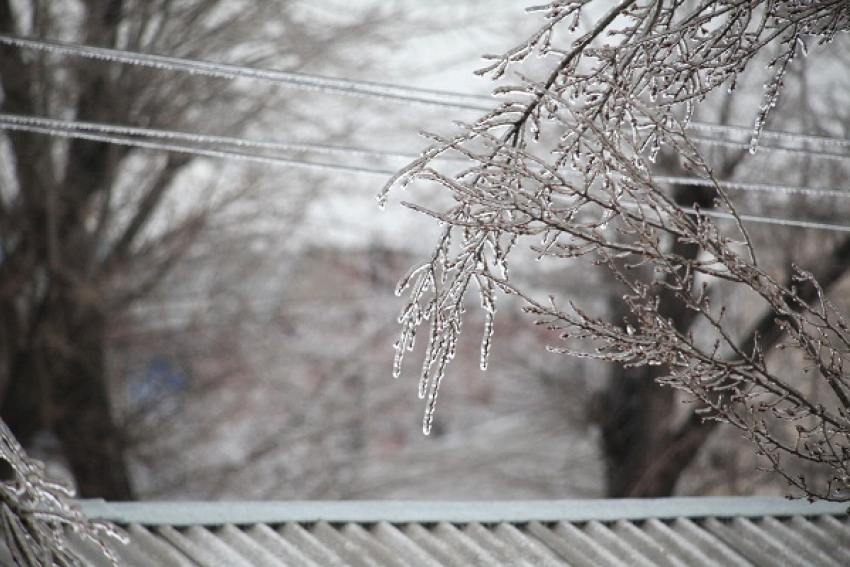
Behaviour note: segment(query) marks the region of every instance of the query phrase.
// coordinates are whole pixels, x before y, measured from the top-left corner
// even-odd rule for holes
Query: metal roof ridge
[[[112,502],[101,500],[79,500],[84,513],[90,518],[111,521],[118,524],[167,525],[176,527],[225,525],[280,524],[291,522],[367,523],[386,522],[395,524],[448,522],[453,523],[512,523],[565,521],[569,522],[606,521],[713,517],[718,518],[742,517],[843,515],[848,513],[848,503],[820,502],[810,503],[804,500],[791,500],[781,497],[672,497],[655,499],[590,499],[507,501],[411,501],[385,500],[311,501],[166,501]]]

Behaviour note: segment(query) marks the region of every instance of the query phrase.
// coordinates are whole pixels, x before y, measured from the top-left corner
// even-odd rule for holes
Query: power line
[[[744,222],[750,222],[800,228],[804,228],[840,232],[850,232],[850,226],[803,220],[743,214],[734,215],[728,212],[702,209],[698,210],[687,207],[681,207],[681,210],[688,214],[731,220],[735,220],[739,219]]]
[[[285,158],[262,156],[238,152],[198,148],[134,139],[124,138],[103,134],[75,131],[60,131],[27,124],[8,124],[0,124],[0,128],[25,131],[47,135],[89,140],[133,147],[190,154],[200,156],[231,159],[320,170],[326,170],[375,175],[387,177],[396,173],[391,170],[382,170],[335,164],[309,162]],[[742,221],[843,232],[850,232],[850,226],[839,225],[791,219],[750,215],[738,215]],[[734,215],[725,212],[703,210],[698,213],[705,216],[729,219],[735,219]],[[682,208],[687,214],[698,214],[694,209]]]
[[[425,105],[472,110],[489,110],[490,97],[410,87],[399,87],[394,85],[312,75],[276,70],[149,54],[41,39],[27,38],[6,34],[0,34],[0,44],[43,51],[51,53],[59,53],[110,62],[186,72],[193,74],[227,79],[244,78],[256,79],[303,89],[328,92],[353,96],[393,100]]]
[[[697,209],[690,207],[678,207],[684,214],[722,219],[724,220],[748,222],[788,227],[813,229],[836,232],[850,232],[850,225],[844,225],[799,219],[794,219],[746,214],[734,214],[730,212],[713,209]],[[622,202],[625,208],[633,210],[642,210],[642,204],[636,201]],[[667,216],[673,213],[666,212]]]
[[[286,158],[257,155],[231,151],[191,147],[130,138],[124,138],[102,133],[52,129],[25,123],[4,123],[0,114],[0,129],[26,131],[46,135],[80,139],[155,150],[181,153],[207,157],[241,160],[245,161],[310,169],[376,175],[388,177],[396,173],[392,170],[384,170],[336,164],[311,162]],[[783,218],[752,215],[738,215],[742,221],[793,227],[845,232],[850,232],[850,226]],[[708,182],[695,178],[682,178],[658,176],[655,180],[676,183],[685,183],[699,185]],[[735,219],[734,215],[719,211],[703,210],[698,213],[708,217]],[[768,190],[776,190],[776,187],[747,184],[730,184],[728,185],[746,186],[751,188],[762,187]],[[695,210],[688,208],[682,208],[687,214],[698,214]],[[778,188],[793,190],[806,190],[806,188]]]
[[[773,151],[815,156],[825,159],[840,160],[850,160],[850,154],[844,153],[815,150],[808,148],[778,146],[774,145],[766,145],[761,143],[756,146],[756,154],[760,151],[765,151],[769,152]],[[689,136],[688,140],[695,143],[713,146],[729,147],[749,150],[751,146],[750,142],[745,142],[710,138],[695,136]],[[844,140],[832,139],[836,142],[841,142]]]
[[[263,140],[185,132],[163,129],[148,128],[79,121],[74,121],[0,113],[0,128],[5,124],[24,126],[31,126],[53,131],[72,132],[94,132],[100,134],[152,138],[200,144],[225,145],[246,148],[299,152],[307,152],[330,155],[344,155],[413,160],[420,156],[413,153],[405,153],[375,149],[304,143],[297,143],[268,140]]]
[[[394,170],[377,169],[331,163],[311,162],[282,157],[264,156],[234,151],[192,147],[98,133],[69,130],[52,129],[28,124],[4,123],[0,122],[0,129],[23,131],[46,135],[109,143],[124,146],[187,154],[205,157],[230,159],[274,165],[282,165],[307,169],[332,171],[373,175],[378,175],[386,178],[396,174]]]
[[[469,94],[388,84],[297,73],[268,69],[119,50],[43,39],[22,37],[8,34],[0,34],[0,44],[82,57],[96,60],[190,73],[227,79],[246,78],[261,80],[309,90],[314,90],[352,96],[390,100],[465,110],[489,111],[496,99],[491,96]],[[850,147],[850,139],[765,130],[760,133],[761,139],[772,139],[790,142],[801,142],[846,147]],[[744,127],[696,122],[691,122],[685,127],[690,130],[751,136],[752,130]],[[749,142],[714,140],[715,144],[749,148]],[[759,146],[760,149],[795,151],[806,151],[802,148],[787,148],[779,146]],[[842,154],[826,153],[826,157],[843,158],[850,157]],[[702,139],[705,144],[710,139]]]
[[[850,190],[844,190],[832,188],[818,188],[790,186],[724,181],[714,182],[710,180],[696,177],[673,176],[657,175],[652,179],[659,182],[692,186],[709,187],[719,186],[721,189],[746,191],[780,193],[787,194],[797,194],[809,196],[818,196],[838,198],[850,198]]]
[[[0,113],[0,122],[22,125],[32,125],[48,129],[57,130],[91,131],[101,133],[166,139],[192,143],[226,145],[250,148],[300,152],[311,152],[329,155],[349,155],[408,160],[411,161],[420,157],[413,153],[405,153],[385,150],[351,147],[252,139],[202,134],[193,132],[181,132],[170,130],[86,122],[62,120],[40,117],[5,114]],[[734,147],[748,148],[750,144],[746,143],[696,139],[717,145],[730,145]],[[812,150],[762,147],[762,149],[799,152],[820,156],[825,154]],[[850,156],[841,155],[840,159],[850,159]],[[453,159],[444,156],[440,159],[451,161]]]
[[[417,154],[366,148],[261,140],[166,130],[77,121],[71,121],[0,113],[0,129],[4,128],[49,133],[65,137],[76,137],[73,133],[96,133],[104,136],[96,140],[131,145],[132,138],[115,137],[124,136],[155,138],[192,143],[228,145],[238,147],[314,153],[327,155],[362,156],[407,160],[417,159]],[[729,190],[752,191],[840,198],[850,197],[850,191],[831,188],[818,188],[721,181],[717,183],[721,188]],[[714,187],[714,181],[696,177],[658,175],[653,178],[660,182],[693,186]],[[240,159],[275,159],[270,156],[233,152],[211,157],[222,157]],[[184,153],[195,153],[191,146],[168,146],[155,143],[144,147],[169,151],[173,148],[180,147]],[[309,168],[323,165],[302,160],[274,161],[282,165],[307,164]],[[388,170],[368,170],[383,174],[393,174]],[[359,171],[367,168],[354,168]]]
[[[779,131],[762,131],[759,136],[762,139],[770,139],[838,146],[839,147],[850,147],[850,139],[813,135]],[[686,128],[699,131],[730,134],[740,134],[748,137],[752,136],[752,129],[746,127],[706,123],[700,122],[690,122]]]

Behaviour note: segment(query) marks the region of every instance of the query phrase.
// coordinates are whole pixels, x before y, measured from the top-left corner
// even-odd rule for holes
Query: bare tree
[[[552,350],[619,363],[643,374],[635,387],[650,388],[652,380],[689,392],[699,403],[698,409],[685,415],[677,428],[653,436],[651,458],[637,461],[636,482],[622,494],[659,494],[671,492],[677,472],[663,469],[666,461],[690,462],[712,428],[701,427],[703,420],[726,421],[740,428],[781,476],[811,498],[847,500],[850,469],[850,386],[844,365],[850,352],[850,333],[844,315],[827,294],[846,271],[850,239],[838,238],[804,265],[765,266],[736,201],[730,198],[722,169],[711,163],[694,133],[694,108],[720,87],[731,89],[751,71],[751,61],[768,54],[771,69],[746,147],[757,153],[766,122],[794,57],[810,45],[813,53],[850,28],[850,6],[841,1],[706,1],[667,3],[657,0],[626,0],[613,5],[591,0],[552,3],[532,10],[543,13],[546,22],[526,42],[498,57],[483,72],[498,78],[517,64],[523,84],[498,89],[508,100],[452,138],[436,138],[421,158],[402,170],[386,187],[415,181],[443,186],[456,203],[442,210],[411,205],[446,224],[430,259],[414,268],[399,286],[410,289],[410,299],[401,316],[403,331],[397,345],[396,375],[420,325],[429,325],[428,346],[420,378],[419,396],[428,398],[423,430],[430,431],[439,386],[456,348],[468,291],[476,287],[487,316],[482,347],[482,366],[489,355],[497,290],[521,297],[540,323],[560,333],[566,344]],[[622,289],[623,308],[612,322],[592,306],[542,294],[524,285],[509,268],[525,251],[575,270],[588,263],[604,267]],[[669,154],[697,190],[660,174],[654,161]],[[722,290],[731,288],[746,301],[747,318],[737,318]],[[435,161],[447,155],[464,157],[467,168],[457,171]],[[776,135],[801,151],[816,139]],[[641,408],[646,415],[672,410],[668,396],[658,406]],[[793,356],[794,366],[776,364],[777,346]],[[800,462],[810,467],[805,475],[795,473]],[[578,31],[584,16],[592,22],[587,30]],[[713,143],[730,143],[729,137],[716,137]],[[533,55],[546,57],[543,70]],[[739,130],[718,128],[725,136]],[[631,441],[608,439],[613,446]],[[815,394],[811,382],[823,385]]]
[[[238,176],[206,173],[213,166],[197,167],[199,161],[181,153],[159,153],[83,139],[70,140],[28,132],[8,131],[3,138],[0,212],[0,415],[26,447],[38,430],[49,429],[59,438],[82,496],[125,500],[133,496],[124,455],[125,436],[114,420],[104,367],[109,321],[134,301],[150,291],[209,225],[215,213],[240,196],[244,187]],[[35,0],[0,2],[0,33],[145,53],[255,65],[282,65],[291,70],[317,66],[369,30],[369,20],[304,23],[298,15],[298,3],[285,1],[248,4],[199,0],[97,0],[59,3]],[[14,115],[220,134],[241,132],[273,104],[282,112],[284,100],[273,88],[188,74],[164,74],[156,69],[123,65],[6,45],[0,49],[1,112]],[[227,183],[207,182],[218,177]]]

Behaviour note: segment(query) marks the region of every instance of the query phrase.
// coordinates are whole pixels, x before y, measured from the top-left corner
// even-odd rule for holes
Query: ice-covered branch
[[[719,0],[672,4],[658,0],[622,1],[583,33],[572,24],[601,4],[591,1],[555,2],[539,8],[549,20],[523,44],[495,58],[485,72],[500,77],[516,69],[520,84],[500,88],[506,102],[452,138],[436,138],[420,159],[398,173],[387,188],[421,181],[441,186],[456,203],[443,211],[413,205],[446,225],[432,256],[403,282],[410,296],[401,318],[403,333],[397,345],[396,374],[400,374],[403,352],[412,349],[418,326],[429,326],[428,343],[420,381],[420,395],[428,397],[424,430],[429,428],[440,383],[454,354],[464,315],[464,296],[476,287],[487,315],[482,361],[486,364],[497,289],[520,296],[543,324],[560,333],[566,344],[556,350],[631,365],[660,367],[659,381],[689,391],[702,402],[707,416],[743,427],[778,464],[783,453],[837,470],[827,487],[805,486],[811,496],[840,500],[850,499],[850,385],[844,364],[850,356],[846,321],[813,279],[799,272],[798,279],[818,291],[806,299],[757,264],[753,244],[731,199],[687,131],[696,104],[723,85],[731,91],[757,55],[770,53],[772,73],[765,86],[763,102],[756,111],[752,143],[755,147],[769,111],[778,99],[787,66],[807,41],[827,41],[850,27],[850,4],[837,2]],[[587,259],[608,269],[625,289],[632,322],[607,322],[576,304],[561,309],[557,298],[544,304],[509,278],[512,253],[522,248],[559,260]],[[782,348],[794,350],[833,394],[828,404],[812,400],[793,380],[767,363],[771,346],[756,334],[748,343],[730,325],[724,304],[715,305],[707,281],[744,288],[769,315],[787,340]],[[671,154],[710,197],[693,206],[669,193],[676,176],[654,175],[661,152]],[[550,71],[538,82],[521,73],[532,54],[551,58]],[[666,313],[663,303],[672,302],[689,313],[689,330]],[[457,172],[435,161],[444,155],[466,159],[467,168]],[[773,424],[776,418],[792,426],[793,440]],[[734,230],[714,223],[715,215],[733,220]]]
[[[0,419],[0,464],[3,469],[3,478],[0,482],[0,531],[16,565],[24,567],[81,566],[85,564],[69,544],[69,535],[73,535],[93,545],[100,550],[104,558],[117,566],[118,562],[110,545],[124,540],[124,536],[113,526],[107,523],[87,519],[72,499],[73,493],[68,487],[45,476],[44,464],[28,457],[7,426]]]

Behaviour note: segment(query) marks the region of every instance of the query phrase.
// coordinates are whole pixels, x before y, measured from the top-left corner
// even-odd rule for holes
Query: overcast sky
[[[367,74],[349,78],[435,90],[483,95],[491,93],[494,85],[490,79],[477,76],[473,73],[484,65],[483,54],[502,53],[524,39],[540,16],[526,16],[522,3],[510,0],[456,2],[437,0],[428,4],[427,16],[422,11],[423,3],[407,1],[399,4],[409,6],[410,21],[395,21],[393,34],[401,39],[391,48],[375,47],[372,56],[376,58]],[[385,211],[379,211],[375,197],[386,179],[379,176],[354,175],[335,185],[326,198],[316,202],[310,209],[308,234],[322,233],[322,239],[331,244],[361,246],[376,245],[429,250],[438,227],[433,220],[404,209],[399,202],[405,198],[404,192],[395,192]],[[427,141],[419,136],[420,131],[445,133],[450,131],[455,120],[474,120],[481,112],[439,110],[400,103],[386,103],[381,110],[382,127],[372,122],[373,137],[361,143],[371,148],[419,153],[427,146]],[[398,160],[384,163],[379,167],[394,170],[407,163]],[[430,21],[423,28],[422,17]]]

